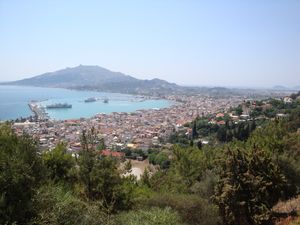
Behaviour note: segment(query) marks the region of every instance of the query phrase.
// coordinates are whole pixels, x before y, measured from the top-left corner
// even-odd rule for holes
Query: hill
[[[221,87],[206,87],[200,86],[188,87],[182,86],[159,79],[144,80],[135,78],[135,77],[124,74],[120,72],[114,72],[99,66],[80,65],[72,68],[67,68],[53,72],[49,72],[29,78],[11,82],[0,83],[2,85],[20,85],[44,87],[51,87],[84,90],[88,90],[119,93],[138,94],[156,96],[160,96],[174,94],[180,94],[180,93],[192,95],[199,94],[206,94],[214,96],[251,95],[249,96],[270,95],[264,91],[251,89],[233,89]],[[273,92],[277,92],[274,89]]]
[[[45,87],[53,87],[77,89],[92,90],[114,92],[142,94],[150,94],[157,93],[172,92],[181,88],[177,85],[160,79],[144,80],[138,79],[128,75],[118,72],[114,72],[104,68],[97,66],[89,66],[82,65],[72,68],[68,68],[52,72],[45,73],[34,77],[16,81],[5,83],[12,85],[23,85]]]

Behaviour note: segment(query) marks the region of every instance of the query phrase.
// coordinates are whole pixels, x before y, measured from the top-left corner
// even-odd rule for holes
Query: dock
[[[44,107],[43,106],[42,107],[40,103],[35,101],[32,101],[28,103],[28,105],[31,110],[34,114],[38,121],[42,121],[49,120],[49,117],[46,112]]]

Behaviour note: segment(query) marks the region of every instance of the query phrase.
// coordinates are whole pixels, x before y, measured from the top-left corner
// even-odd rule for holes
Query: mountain
[[[294,90],[300,90],[300,85],[296,86],[295,85]]]
[[[131,76],[118,72],[114,72],[104,68],[97,66],[85,66],[81,65],[73,68],[68,68],[52,72],[47,73],[30,78],[12,82],[6,83],[6,84],[35,86],[44,87],[53,87],[77,89],[88,90],[92,90],[124,93],[145,94],[161,93],[172,92],[180,89],[180,86],[160,79],[144,80],[137,79]]]
[[[271,89],[278,90],[289,90],[289,88],[281,85],[277,85],[275,86]]]

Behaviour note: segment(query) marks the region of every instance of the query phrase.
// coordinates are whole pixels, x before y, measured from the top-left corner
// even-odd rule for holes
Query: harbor
[[[115,93],[107,93],[88,91],[79,91],[54,88],[20,87],[22,86],[5,86],[1,89],[0,114],[0,120],[5,120],[27,118],[35,121],[48,119],[51,120],[60,120],[86,118],[90,118],[100,113],[109,114],[115,112],[126,112],[128,113],[143,109],[163,108],[171,106],[174,103],[165,99],[156,99],[146,96],[139,96]],[[96,99],[96,102],[85,103],[89,98]],[[53,107],[48,108],[46,107],[53,104]],[[72,107],[68,109],[68,105],[72,105]],[[65,102],[68,104],[64,106]],[[20,93],[24,93],[21,96]],[[6,97],[8,94],[9,98]]]

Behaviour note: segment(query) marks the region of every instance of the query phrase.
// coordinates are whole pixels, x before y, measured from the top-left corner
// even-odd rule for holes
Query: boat
[[[103,102],[106,103],[110,102],[109,101],[108,97],[107,99],[106,97]]]
[[[90,97],[92,98],[89,98],[83,101],[86,103],[95,102],[97,99],[94,97]]]
[[[55,104],[47,105],[46,108],[49,109],[59,109],[72,108],[72,105],[71,104],[63,103],[57,103]]]

